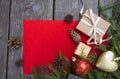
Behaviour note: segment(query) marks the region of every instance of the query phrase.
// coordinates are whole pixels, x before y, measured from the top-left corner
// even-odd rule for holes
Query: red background
[[[24,62],[23,69],[24,74],[31,74],[32,68],[37,66],[41,64],[46,65],[52,62],[60,49],[63,53],[63,55],[67,56],[70,60],[74,54],[74,50],[75,50],[77,46],[78,45],[74,43],[69,34],[68,30],[71,28],[75,29],[78,23],[78,21],[72,21],[72,23],[67,24],[67,23],[61,20],[57,21],[56,19],[55,21],[49,20],[25,20],[24,23],[24,43],[23,54],[23,58]],[[89,38],[90,37],[88,37],[82,33],[78,31],[81,37],[81,41],[85,43]],[[94,51],[96,51],[92,49],[92,53]],[[94,45],[91,46],[94,47]]]

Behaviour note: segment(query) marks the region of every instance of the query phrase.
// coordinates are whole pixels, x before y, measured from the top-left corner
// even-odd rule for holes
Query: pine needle
[[[99,45],[94,48],[100,50],[103,52],[103,51],[107,51],[107,50],[106,46],[102,45]]]
[[[98,49],[102,51],[110,50],[114,52],[116,55],[116,56],[120,56],[120,29],[119,31],[120,27],[120,0],[118,0],[114,3],[111,3],[107,5],[102,7],[100,5],[99,7],[101,15],[105,18],[104,19],[111,23],[110,29],[108,31],[108,37],[112,35],[113,38],[112,39],[108,41],[108,46],[104,46],[102,45],[95,47]],[[107,79],[105,78],[110,79],[120,79],[119,74],[120,76],[120,69],[119,71],[120,67],[119,65],[119,69],[115,72],[111,73],[107,73],[103,71],[98,70],[98,69],[92,71],[95,71],[94,77],[97,77],[94,79]],[[106,14],[105,14],[104,10],[105,12],[108,8],[109,9],[112,8],[113,9],[113,13],[112,17],[110,17]],[[93,75],[89,73],[88,75],[88,79],[93,79],[92,76]],[[119,61],[118,64],[120,65]]]
[[[117,5],[119,3],[111,3],[107,5],[105,5],[102,9],[102,11],[105,11]]]
[[[34,68],[33,69],[32,79],[39,79],[39,74],[38,69]]]
[[[18,79],[25,79],[21,76],[18,76]]]
[[[95,53],[91,53],[87,56],[86,60],[91,63],[95,63],[98,57]]]

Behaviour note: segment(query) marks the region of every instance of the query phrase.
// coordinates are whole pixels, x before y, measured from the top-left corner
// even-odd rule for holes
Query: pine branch
[[[96,79],[104,79],[102,78],[107,79],[105,78],[106,76],[105,77],[106,74],[107,73],[100,70],[96,69],[95,70],[94,72],[96,73],[96,77],[95,75]],[[99,76],[98,77],[98,75],[99,75]]]
[[[95,63],[98,57],[95,53],[91,53],[87,56],[86,60],[91,63]]]
[[[88,79],[95,79],[97,78],[93,75],[95,75],[94,71],[90,71],[92,72],[88,73],[87,77],[88,75]]]
[[[50,69],[52,73],[53,74],[59,79],[61,78],[58,70],[55,69],[52,65],[48,65],[48,66]]]
[[[51,72],[52,72],[50,76],[52,75],[53,77],[53,75],[57,78],[52,78],[55,79],[65,79],[67,75],[67,72],[64,72],[54,68],[52,65],[47,66],[50,68]]]
[[[40,77],[39,78],[39,73],[37,68],[33,68],[33,70],[32,79],[39,79]]]
[[[21,76],[18,76],[18,79],[25,79]]]
[[[105,5],[102,9],[102,11],[105,11],[117,5],[117,3],[111,3],[107,5]]]
[[[107,47],[103,45],[99,45],[95,47],[97,49],[102,51],[106,51],[107,49]]]
[[[116,20],[120,20],[120,15],[119,17],[120,11],[120,0],[118,0],[116,3],[117,5],[113,7],[113,12],[112,10],[113,14],[112,19]]]
[[[103,16],[106,20],[109,21],[111,24],[109,31],[108,31],[108,34],[110,36],[111,35],[113,36],[113,39],[109,41],[109,45],[108,45],[109,46],[108,49],[112,50],[113,51],[118,53],[120,51],[120,45],[119,45],[119,42],[118,39],[120,39],[120,36],[119,35],[120,35],[120,33],[119,32],[120,30],[118,30],[119,28],[117,27],[116,21],[117,19],[120,19],[120,17],[119,18],[115,16],[119,16],[120,15],[120,12],[118,9],[120,7],[120,1],[118,0],[118,2],[115,3],[109,4],[109,6],[107,5],[108,8],[110,6],[114,7],[114,9],[115,11],[113,12],[114,15],[112,16],[112,18],[110,17],[104,13],[104,8],[106,8],[106,6],[105,7],[100,7],[100,11]],[[113,5],[115,5],[113,6]],[[113,18],[113,17],[115,17]],[[99,47],[100,48],[100,47]],[[102,48],[103,49],[103,48]]]
[[[108,32],[108,36],[112,35],[113,39],[112,39],[108,42],[108,46],[105,47],[101,45],[97,47],[99,49],[103,51],[108,50],[110,50],[116,53],[116,56],[119,56],[120,54],[120,40],[119,42],[120,38],[120,29],[119,31],[120,27],[120,0],[116,0],[118,1],[116,3],[112,3],[103,7],[100,6],[100,8],[99,6],[100,12],[104,18],[105,19],[109,22],[111,23],[111,24],[110,28]],[[111,73],[107,73],[99,70],[97,68],[95,71],[94,77],[96,77],[96,79],[120,79],[119,77],[120,73],[120,72],[119,68],[116,72]],[[105,13],[104,11],[110,8],[113,8],[113,15],[114,16],[110,17],[106,14]],[[90,72],[88,75],[88,79],[93,79],[91,75],[90,76]],[[120,63],[118,63],[119,65],[120,65]],[[120,66],[118,67],[120,68]]]
[[[42,65],[41,64],[38,68],[38,71],[42,74],[48,74],[48,68]]]
[[[72,71],[72,70],[71,67],[72,69],[71,65],[72,67],[71,62],[66,56],[63,56],[63,58],[65,65],[64,63],[65,68],[68,73]]]
[[[120,79],[120,75],[119,72],[113,72],[112,75],[113,76],[117,79]]]

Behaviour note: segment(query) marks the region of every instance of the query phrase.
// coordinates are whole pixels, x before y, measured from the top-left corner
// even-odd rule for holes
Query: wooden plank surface
[[[7,65],[7,42],[8,36],[9,22],[9,10],[10,0],[0,0],[0,38],[1,36],[0,41],[0,79],[6,79]]]
[[[7,43],[8,37],[15,37],[21,40],[22,44],[23,42],[23,30],[23,20],[26,19],[44,19],[48,19],[63,20],[66,15],[68,14],[72,14],[75,20],[79,20],[80,19],[80,15],[79,12],[81,9],[82,5],[80,0],[4,0],[0,0],[0,36],[2,37],[0,40],[1,45],[0,46],[0,79],[17,79],[17,76],[20,74],[22,74],[22,68],[19,68],[15,66],[15,62],[19,59],[22,59],[22,55],[23,45],[20,47],[22,48],[14,49],[9,48],[8,50]],[[83,0],[85,4],[85,10],[89,8],[92,8],[95,13],[98,14],[99,14],[98,9],[98,3],[104,6],[104,5],[108,4],[112,2],[114,2],[117,0]],[[105,12],[110,16],[111,16],[112,12],[112,10],[109,10]],[[30,76],[24,76],[28,79],[30,79]],[[10,21],[9,19],[10,16]],[[10,30],[9,28],[10,25]],[[9,2],[11,1],[11,3]],[[8,60],[7,58],[8,56]]]
[[[22,40],[20,41],[23,42],[23,33],[22,35],[23,29],[23,20],[26,19],[52,19],[53,15],[53,1],[51,0],[12,0],[11,5],[12,3],[11,7],[10,22],[10,36],[8,37],[15,37]],[[22,59],[22,54],[23,46],[20,47],[22,48],[15,49],[11,49],[10,47],[9,51],[9,55],[8,60],[9,58],[8,65],[8,72],[7,79],[17,79],[17,76],[20,74],[22,74],[22,69],[15,66],[15,62],[19,59]]]
[[[55,16],[54,14],[55,18],[55,19],[59,19],[63,20],[66,15],[69,14],[73,15],[75,20],[76,18],[78,21],[79,17],[79,13],[82,6],[80,0],[56,0],[55,3]]]
[[[10,18],[11,16],[10,25],[10,37],[16,37],[22,41],[22,23],[23,19],[51,19],[53,18],[52,14],[53,16],[53,1],[51,0],[25,0],[27,1],[22,0],[20,1],[16,0],[12,0],[11,11],[11,13]],[[55,9],[54,16],[55,14],[55,19],[63,19],[66,14],[70,13],[75,17],[73,18],[79,20],[79,12],[81,8],[81,4],[80,0],[74,0],[76,1],[70,0],[55,0],[55,4],[54,9]],[[9,51],[9,55],[8,72],[8,79],[16,79],[16,78],[18,74],[22,74],[21,69],[16,67],[15,64],[15,63],[18,59],[22,58],[22,48],[20,48],[16,50],[10,49]],[[97,10],[93,10],[97,13],[99,11]],[[96,1],[93,2],[96,2],[96,4],[94,3],[97,7],[97,3]]]
[[[98,8],[98,4],[99,0],[83,0],[85,5],[85,9],[87,9],[91,8],[92,9],[94,13],[99,14]]]
[[[81,0],[55,0],[55,14],[54,12],[55,16],[55,19],[59,19],[63,20],[66,15],[68,14],[72,14],[75,20],[79,20],[80,18],[80,14],[79,13],[81,9],[82,5]],[[83,0],[85,5],[85,10],[89,8],[89,7],[93,9],[94,12],[98,14],[98,0],[91,0],[93,1],[89,0]]]

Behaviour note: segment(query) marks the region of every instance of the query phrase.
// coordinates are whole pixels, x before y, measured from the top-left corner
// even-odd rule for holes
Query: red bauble
[[[79,76],[86,76],[84,75],[88,74],[89,70],[90,72],[91,67],[90,63],[83,59],[78,58],[74,58],[73,61],[72,65],[72,69],[75,74]]]

